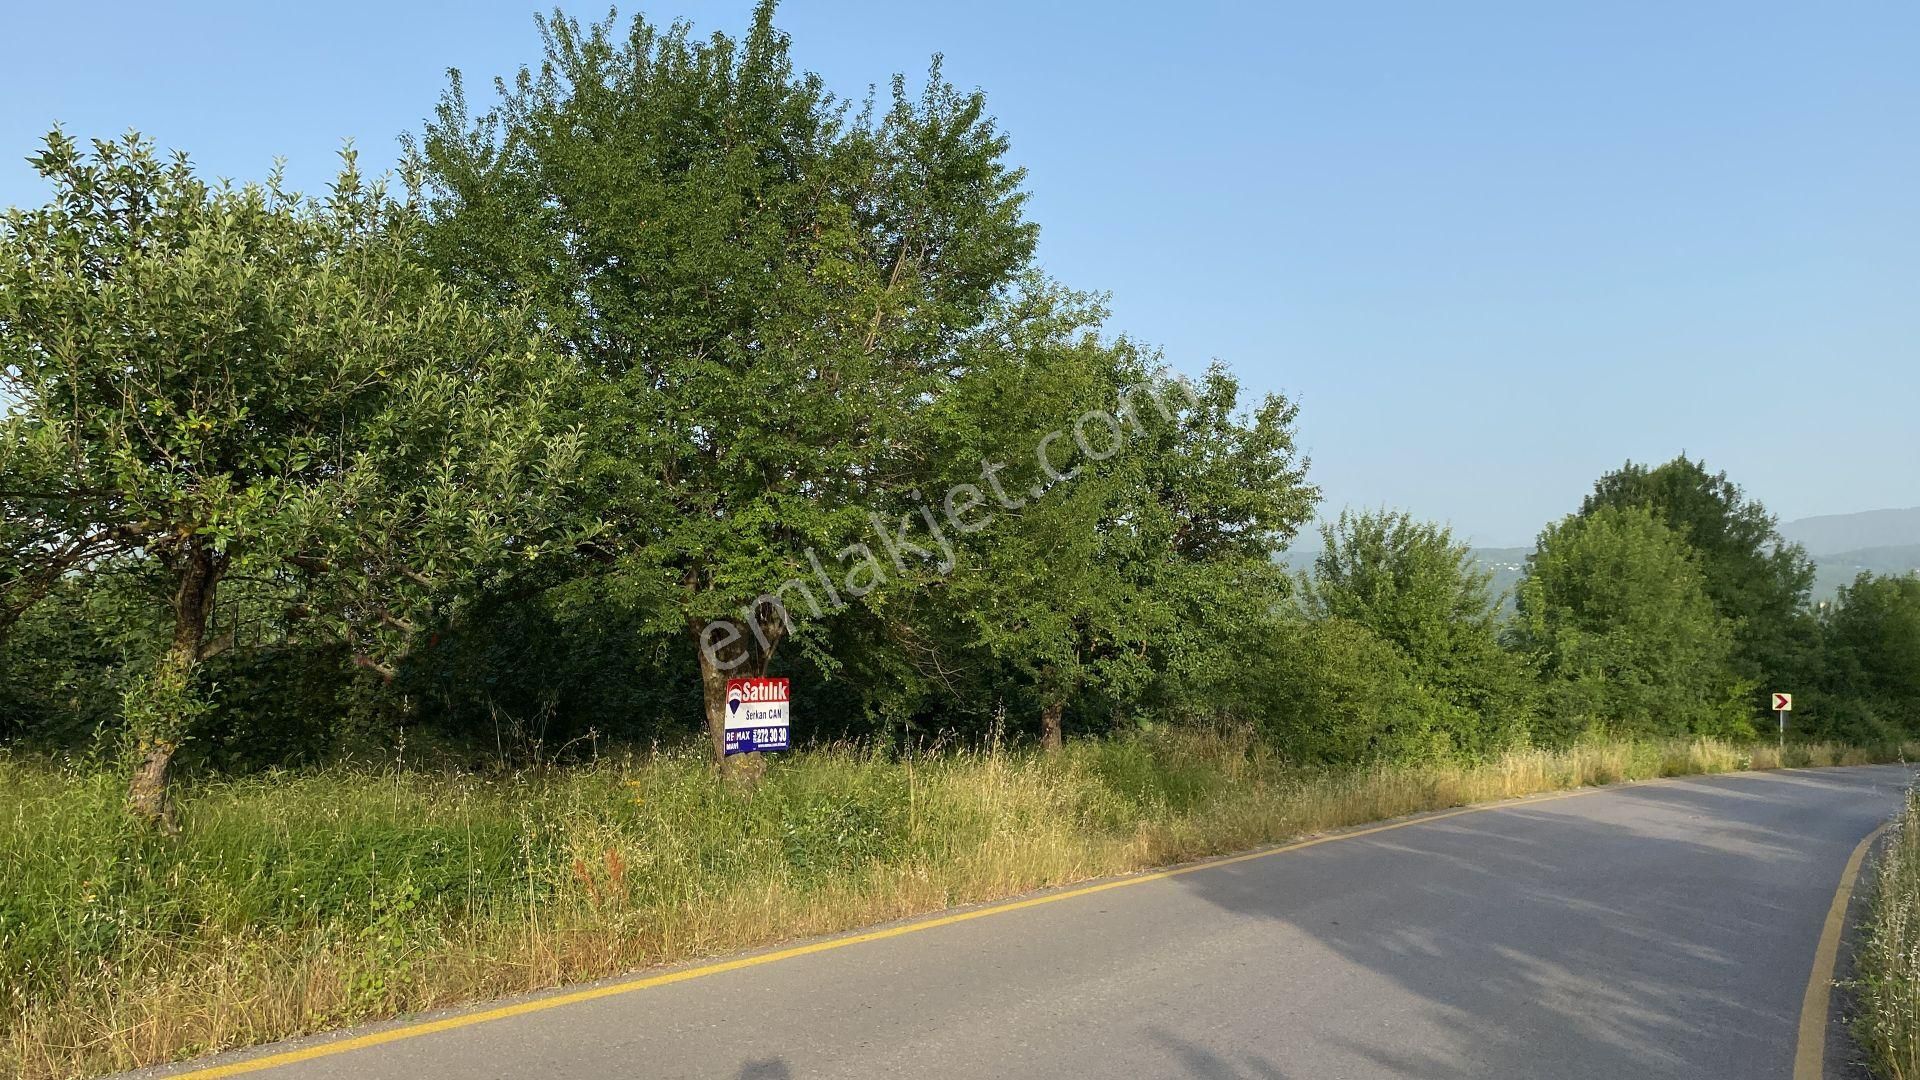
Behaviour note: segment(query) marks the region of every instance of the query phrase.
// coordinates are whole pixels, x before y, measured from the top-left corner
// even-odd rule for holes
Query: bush
[[[1473,718],[1449,704],[1416,678],[1410,661],[1397,649],[1357,623],[1337,616],[1283,626],[1247,681],[1262,736],[1282,754],[1297,762],[1328,764],[1412,760],[1450,755],[1457,747],[1451,733],[1472,727]]]

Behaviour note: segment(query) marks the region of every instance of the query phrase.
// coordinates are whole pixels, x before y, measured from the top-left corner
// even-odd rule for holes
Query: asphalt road
[[[494,1077],[653,1078],[1174,1077],[1318,1080],[1673,1077],[1754,1080],[1792,1077],[1800,1010],[1823,924],[1852,849],[1897,809],[1909,771],[1891,766],[1691,778],[1440,817],[1401,827],[512,1016],[437,1030],[387,1028],[406,1037],[248,1072],[275,1080],[481,1080]],[[269,1055],[338,1046],[324,1040],[272,1048]]]

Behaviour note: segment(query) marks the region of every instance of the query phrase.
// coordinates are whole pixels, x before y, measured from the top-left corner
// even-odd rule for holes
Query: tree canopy
[[[1915,717],[1920,717],[1920,578],[1863,574],[1841,590],[1838,600],[1824,612],[1821,663],[1813,685],[1814,720],[1828,736],[1857,739],[1886,739],[1910,731]]]
[[[1649,734],[1751,734],[1745,698],[1752,686],[1733,670],[1737,624],[1716,612],[1697,558],[1685,540],[1645,507],[1599,507],[1547,527],[1518,590],[1518,613],[1513,632],[1517,644],[1539,662],[1553,722],[1565,735],[1587,729]]]
[[[345,753],[354,731],[382,746],[424,729],[449,753],[518,769],[617,739],[642,747],[704,736],[723,757],[726,681],[766,673],[794,677],[800,741],[856,736],[892,752],[947,738],[1104,736],[1167,722],[1236,725],[1301,763],[1482,755],[1593,732],[1747,735],[1765,690],[1803,691],[1805,732],[1880,738],[1918,732],[1913,581],[1864,576],[1818,614],[1808,606],[1811,564],[1740,485],[1686,456],[1603,475],[1574,514],[1545,528],[1509,613],[1451,530],[1401,512],[1343,513],[1321,531],[1325,551],[1297,582],[1280,561],[1320,498],[1297,440],[1295,402],[1250,388],[1223,362],[1184,366],[1110,327],[1103,300],[1045,275],[1021,171],[981,92],[954,88],[939,68],[849,101],[800,69],[764,1],[738,37],[636,19],[541,18],[541,53],[476,107],[456,72],[393,181],[362,178],[351,152],[330,191],[304,199],[280,181],[213,184],[136,136],[84,146],[56,130],[34,160],[50,196],[0,222],[0,740],[125,749],[136,809],[164,825],[168,771],[184,746],[186,768],[290,764]]]
[[[1021,178],[979,95],[958,92],[933,71],[917,96],[897,78],[888,104],[853,110],[791,64],[788,40],[761,3],[745,36],[694,39],[686,26],[542,19],[546,56],[502,87],[501,105],[473,118],[457,75],[418,146],[431,185],[429,249],[452,282],[499,301],[527,304],[543,330],[586,374],[577,408],[589,431],[580,509],[607,528],[594,549],[658,625],[693,634],[699,648],[710,724],[718,738],[726,676],[763,673],[792,627],[792,607],[770,602],[787,582],[814,578],[816,558],[845,598],[871,592],[877,519],[895,536],[927,477],[924,440],[928,414],[1025,315],[1010,302],[1028,272],[1036,230],[1022,215]]]
[[[1806,609],[1815,567],[1802,547],[1785,542],[1777,531],[1775,518],[1723,473],[1711,473],[1704,462],[1682,455],[1654,468],[1630,462],[1600,478],[1582,505],[1582,515],[1604,508],[1645,507],[1686,541],[1695,554],[1706,591],[1719,614],[1736,625],[1736,664],[1756,688],[1755,707],[1770,689],[1790,683],[1800,672],[1813,629]]]
[[[138,568],[172,609],[172,638],[153,669],[126,689],[124,715],[143,764],[133,794],[147,816],[164,819],[167,763],[207,706],[195,669],[241,631],[217,603],[223,581],[247,582],[276,606],[274,633],[311,618],[351,642],[358,662],[381,671],[430,611],[490,566],[538,553],[529,526],[552,477],[570,466],[578,440],[545,427],[556,378],[537,344],[462,301],[415,257],[418,215],[357,174],[351,154],[327,199],[304,201],[279,185],[208,186],[181,157],[163,161],[137,135],[86,150],[56,131],[32,163],[55,189],[49,204],[0,218],[0,386],[13,404],[0,431],[0,486],[8,495],[5,596],[15,612],[73,574],[112,560]]]
[[[1344,510],[1336,521],[1320,529],[1324,546],[1311,575],[1302,575],[1302,592],[1306,609],[1314,618],[1341,620],[1361,626],[1400,652],[1411,674],[1452,710],[1443,731],[1455,748],[1476,752],[1503,747],[1527,736],[1532,706],[1524,663],[1500,645],[1500,600],[1490,592],[1491,573],[1475,568],[1468,545],[1456,541],[1447,526],[1418,521],[1403,512],[1352,513]]]

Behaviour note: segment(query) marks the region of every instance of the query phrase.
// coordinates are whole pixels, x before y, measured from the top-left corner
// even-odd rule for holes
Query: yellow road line
[[[1822,930],[1802,1003],[1793,1076],[1794,1080],[1824,1080],[1824,1055],[1827,1038],[1827,1024],[1836,962],[1850,900],[1865,858],[1874,843],[1891,826],[1890,821],[1875,829],[1855,847],[1844,869]]]
[[[890,927],[621,982],[423,1022],[222,1065],[168,1075],[168,1080],[217,1080],[456,1029],[620,995],[909,934],[1291,852],[1336,841],[1349,840],[1479,812],[1513,808],[1633,786],[1617,784],[1500,801],[1423,815],[1349,831],[1343,831],[1264,849],[1002,903]]]
[[[738,958],[409,1025],[226,1064],[168,1075],[170,1080],[218,1080],[432,1034],[639,991],[918,932],[1305,849],[1327,843],[1358,838],[1474,813],[1528,806],[1549,801],[1665,782],[1665,780],[1607,785],[1475,805],[1312,838],[1232,856],[1122,878],[889,927]],[[1858,865],[1850,865],[1849,882]]]

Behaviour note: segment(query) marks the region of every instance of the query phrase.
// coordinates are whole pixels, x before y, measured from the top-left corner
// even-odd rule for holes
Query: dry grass
[[[174,843],[144,836],[124,823],[115,779],[0,758],[0,1074],[42,1080],[131,1068],[374,1018],[469,1002],[856,926],[1419,812],[1587,785],[1779,765],[1777,752],[1710,742],[1587,743],[1563,751],[1520,750],[1491,761],[1325,770],[1293,769],[1261,746],[1236,735],[1188,732],[1074,745],[1055,759],[1010,752],[957,752],[905,763],[853,747],[795,754],[775,763],[751,793],[717,787],[698,758],[668,753],[555,774],[494,780],[466,775],[332,771],[205,784],[184,798],[185,836]],[[1854,763],[1870,755],[1825,746],[1788,749],[1790,763]]]
[[[1876,1074],[1889,1080],[1915,1080],[1920,1077],[1920,791],[1909,791],[1905,810],[1878,863],[1867,916],[1856,955],[1856,1034]]]

